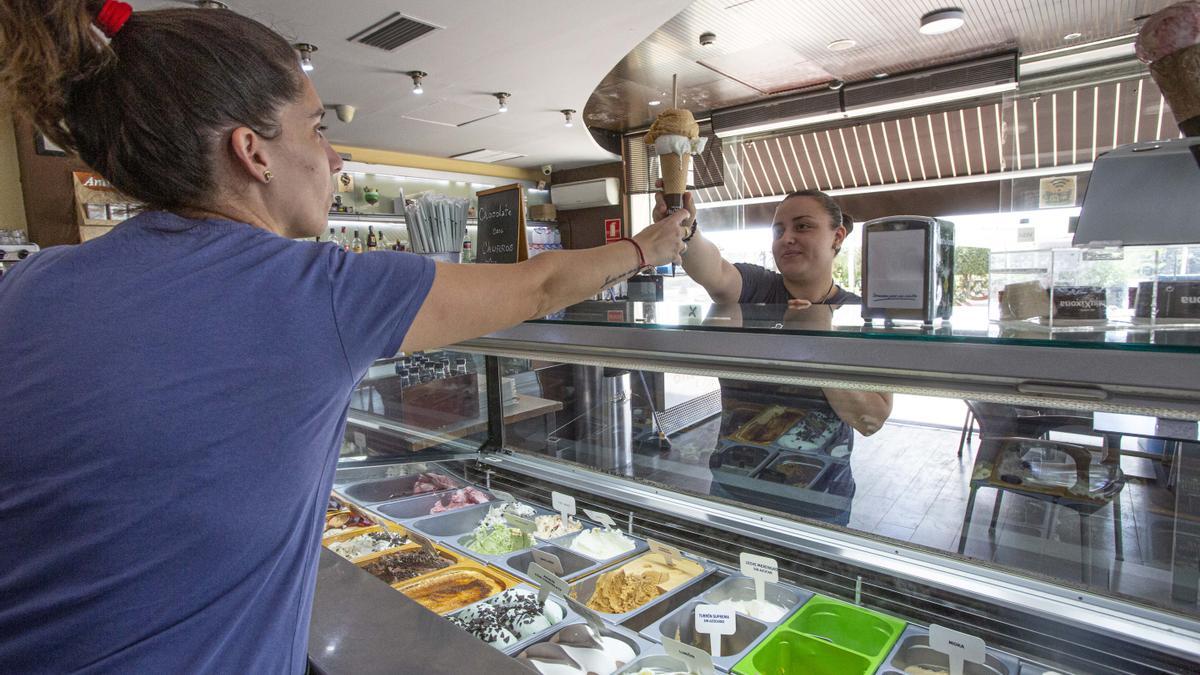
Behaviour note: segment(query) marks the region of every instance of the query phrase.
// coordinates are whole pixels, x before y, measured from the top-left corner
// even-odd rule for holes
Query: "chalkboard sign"
[[[477,192],[478,243],[475,262],[482,263],[515,263],[528,259],[528,252],[525,231],[524,189],[519,183]]]

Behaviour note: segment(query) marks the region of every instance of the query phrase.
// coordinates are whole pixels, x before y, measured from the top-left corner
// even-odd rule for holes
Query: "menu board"
[[[528,259],[528,254],[525,227],[524,189],[518,183],[476,193],[477,199],[478,244],[476,254],[476,263],[515,263]]]

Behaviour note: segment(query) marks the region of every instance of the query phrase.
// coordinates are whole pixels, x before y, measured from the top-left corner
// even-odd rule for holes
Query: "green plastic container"
[[[734,672],[746,675],[773,673],[801,672],[818,674],[833,673],[849,675],[856,673],[873,673],[880,666],[906,626],[904,621],[824,596],[815,596],[773,634],[735,666]],[[808,662],[816,657],[821,663]],[[787,668],[803,668],[791,672]]]
[[[733,672],[742,675],[846,675],[867,674],[874,672],[875,668],[866,657],[841,648],[820,639],[783,629],[779,629],[734,666]]]

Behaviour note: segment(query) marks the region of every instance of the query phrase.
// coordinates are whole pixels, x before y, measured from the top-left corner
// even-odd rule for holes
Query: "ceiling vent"
[[[348,41],[355,42],[374,47],[387,51],[392,51],[426,34],[441,28],[403,15],[396,11],[382,20],[371,25],[348,38]]]

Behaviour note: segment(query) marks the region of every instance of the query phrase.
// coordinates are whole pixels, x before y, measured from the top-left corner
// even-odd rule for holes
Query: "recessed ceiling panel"
[[[799,89],[836,78],[817,64],[806,59],[789,46],[781,42],[768,42],[754,47],[701,60],[700,64],[722,75],[751,87],[764,94],[772,94]]]

